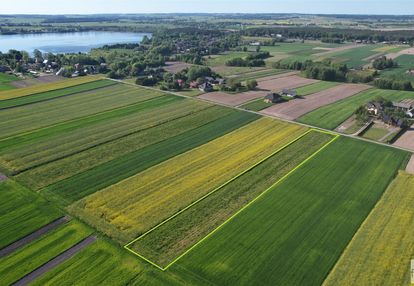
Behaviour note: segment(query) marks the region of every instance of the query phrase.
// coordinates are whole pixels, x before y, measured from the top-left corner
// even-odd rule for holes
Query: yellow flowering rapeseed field
[[[92,195],[76,203],[70,208],[84,219],[95,225],[109,235],[123,242],[132,239],[213,190],[259,161],[263,159],[308,130],[303,127],[273,120],[268,118],[262,118],[237,130],[181,155],[164,162]]]

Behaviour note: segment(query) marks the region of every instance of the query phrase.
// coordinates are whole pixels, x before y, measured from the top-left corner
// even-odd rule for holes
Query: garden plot
[[[296,99],[286,102],[280,103],[268,108],[261,111],[261,113],[290,120],[294,120],[314,110],[323,106],[328,105],[359,93],[370,88],[371,87],[367,85],[357,84],[342,84],[305,97]]]

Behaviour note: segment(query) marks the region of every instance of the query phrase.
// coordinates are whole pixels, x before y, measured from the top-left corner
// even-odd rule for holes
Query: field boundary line
[[[304,164],[311,159],[340,136],[330,132],[313,129],[309,129],[298,137],[281,147],[271,154],[250,167],[246,170],[231,179],[213,190],[194,202],[157,225],[135,239],[124,245],[125,249],[146,261],[152,265],[163,271],[167,270],[172,265],[188,253],[194,248],[226,224],[241,212],[257,200],[275,186]],[[220,225],[215,229],[200,240],[171,262],[164,268],[151,261],[135,251],[129,248],[130,245],[139,240],[166,223],[206,198],[224,187],[241,176],[250,171],[270,158],[285,149],[311,132],[317,132],[335,136],[330,141],[316,151],[306,159],[290,171],[277,181],[270,187],[264,191],[250,202],[244,206]]]

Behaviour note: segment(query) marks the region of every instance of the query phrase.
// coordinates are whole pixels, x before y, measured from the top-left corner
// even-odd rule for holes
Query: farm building
[[[293,98],[297,96],[297,92],[295,90],[283,89],[282,91],[282,95],[289,97],[292,97]]]
[[[382,105],[378,102],[368,102],[366,106],[367,111],[372,115],[378,116],[381,112],[383,108],[382,109]]]
[[[406,115],[412,118],[414,117],[414,100],[412,99],[406,99],[400,102],[393,102],[393,106],[397,109],[402,111],[406,113]]]
[[[266,95],[264,99],[264,102],[269,103],[277,103],[283,100],[281,96],[282,95],[280,95],[276,93],[271,93],[267,95]]]
[[[213,91],[213,87],[212,84],[211,84],[207,82],[205,83],[204,83],[199,86],[199,90],[205,92],[209,92]]]

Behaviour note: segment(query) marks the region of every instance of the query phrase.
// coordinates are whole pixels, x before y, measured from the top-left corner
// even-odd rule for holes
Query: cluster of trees
[[[251,80],[247,80],[244,84],[240,81],[236,79],[229,79],[227,83],[225,85],[221,85],[220,88],[221,91],[230,92],[237,92],[237,93],[241,92],[245,92],[251,90],[255,90],[258,85],[257,81],[253,79]]]
[[[313,26],[309,26],[307,27],[262,27],[245,29],[241,31],[242,35],[247,36],[254,36],[261,37],[266,36],[271,37],[271,35],[280,34],[287,38],[310,39],[317,39],[321,40],[334,39],[339,42],[346,41],[362,40],[369,41],[376,41],[380,42],[387,41],[411,42],[414,41],[414,34],[410,30],[387,31],[354,29],[346,28],[328,28]]]
[[[227,61],[226,64],[227,66],[248,67],[260,67],[265,65],[264,59],[270,57],[270,53],[268,52],[257,52],[255,53],[249,54],[247,57],[243,58],[234,58]]]
[[[389,68],[393,68],[398,66],[398,63],[393,60],[394,59],[389,58],[387,59],[385,55],[374,60],[373,64],[373,68],[377,69],[378,70],[383,70]]]
[[[374,84],[375,86],[381,89],[404,90],[402,91],[413,91],[413,87],[411,82],[409,81],[404,80],[400,80],[385,78],[375,79]]]

